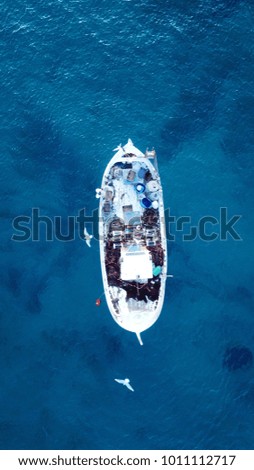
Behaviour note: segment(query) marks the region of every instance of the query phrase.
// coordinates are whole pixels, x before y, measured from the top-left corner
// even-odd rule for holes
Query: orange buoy
[[[101,299],[99,298],[97,298],[95,304],[96,302],[96,306],[100,306],[101,302]]]

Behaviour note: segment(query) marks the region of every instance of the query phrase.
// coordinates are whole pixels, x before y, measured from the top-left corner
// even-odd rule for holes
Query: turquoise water
[[[254,389],[253,367],[225,367],[225,351],[240,345],[254,353],[253,284],[253,164],[254,90],[253,3],[249,0],[199,0],[188,2],[183,0],[99,1],[56,0],[32,1],[3,2],[1,18],[1,131],[0,148],[2,207],[0,346],[1,375],[0,398],[0,449],[254,449]],[[204,242],[198,238],[192,242],[185,242],[180,232],[169,245],[169,271],[175,277],[168,280],[166,298],[161,316],[156,324],[142,335],[145,346],[140,347],[135,336],[119,328],[111,318],[104,300],[98,309],[94,302],[102,293],[98,243],[94,240],[90,251],[78,237],[72,242],[47,241],[17,243],[11,240],[13,217],[31,214],[32,207],[39,207],[42,214],[52,217],[75,215],[84,207],[89,214],[97,205],[93,190],[99,186],[104,168],[116,146],[130,137],[141,150],[154,146],[157,150],[166,206],[175,216],[190,215],[195,224],[204,215],[219,216],[220,207],[228,207],[229,217],[239,213],[242,217],[236,226],[242,240]],[[136,393],[132,393],[114,382],[115,377],[129,377]]]

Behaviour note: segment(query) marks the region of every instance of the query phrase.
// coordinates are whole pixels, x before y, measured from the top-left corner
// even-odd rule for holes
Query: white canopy
[[[152,261],[149,252],[145,249],[141,249],[137,246],[132,246],[127,251],[122,253],[121,272],[121,280],[145,280],[149,279],[153,277],[153,270]]]

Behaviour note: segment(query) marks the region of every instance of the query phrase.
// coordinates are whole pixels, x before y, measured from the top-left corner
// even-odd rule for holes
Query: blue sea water
[[[245,347],[254,354],[253,279],[253,228],[254,61],[253,22],[254,6],[252,0],[92,0],[3,0],[1,12],[1,107],[0,172],[2,196],[1,224],[0,399],[0,449],[254,449],[254,384],[253,365],[243,368],[225,365],[225,354],[229,347]],[[135,336],[119,328],[110,315],[104,300],[98,309],[94,301],[102,292],[98,243],[94,240],[90,251],[78,237],[73,242],[45,241],[17,243],[11,240],[13,217],[30,214],[33,206],[49,217],[76,215],[84,206],[88,214],[98,206],[93,191],[100,183],[103,171],[115,147],[130,137],[141,150],[154,146],[157,151],[166,207],[176,216],[190,215],[194,224],[204,215],[219,216],[220,207],[227,207],[229,218],[237,213],[242,216],[236,227],[242,240],[204,242],[199,238],[187,243],[179,232],[175,242],[169,242],[169,271],[175,277],[168,280],[166,298],[161,316],[155,325],[143,334],[144,347],[140,347]],[[136,393],[132,393],[114,382],[115,377],[129,377]]]

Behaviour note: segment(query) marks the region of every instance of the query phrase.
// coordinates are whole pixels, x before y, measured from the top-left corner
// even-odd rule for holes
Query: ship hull
[[[152,163],[149,154],[144,154],[135,147],[129,139],[125,147],[118,148],[116,153],[109,162],[103,174],[99,210],[99,232],[100,254],[103,284],[106,299],[109,310],[114,320],[123,328],[138,335],[152,326],[160,316],[164,301],[167,271],[167,252],[163,197],[161,182],[157,169]]]

